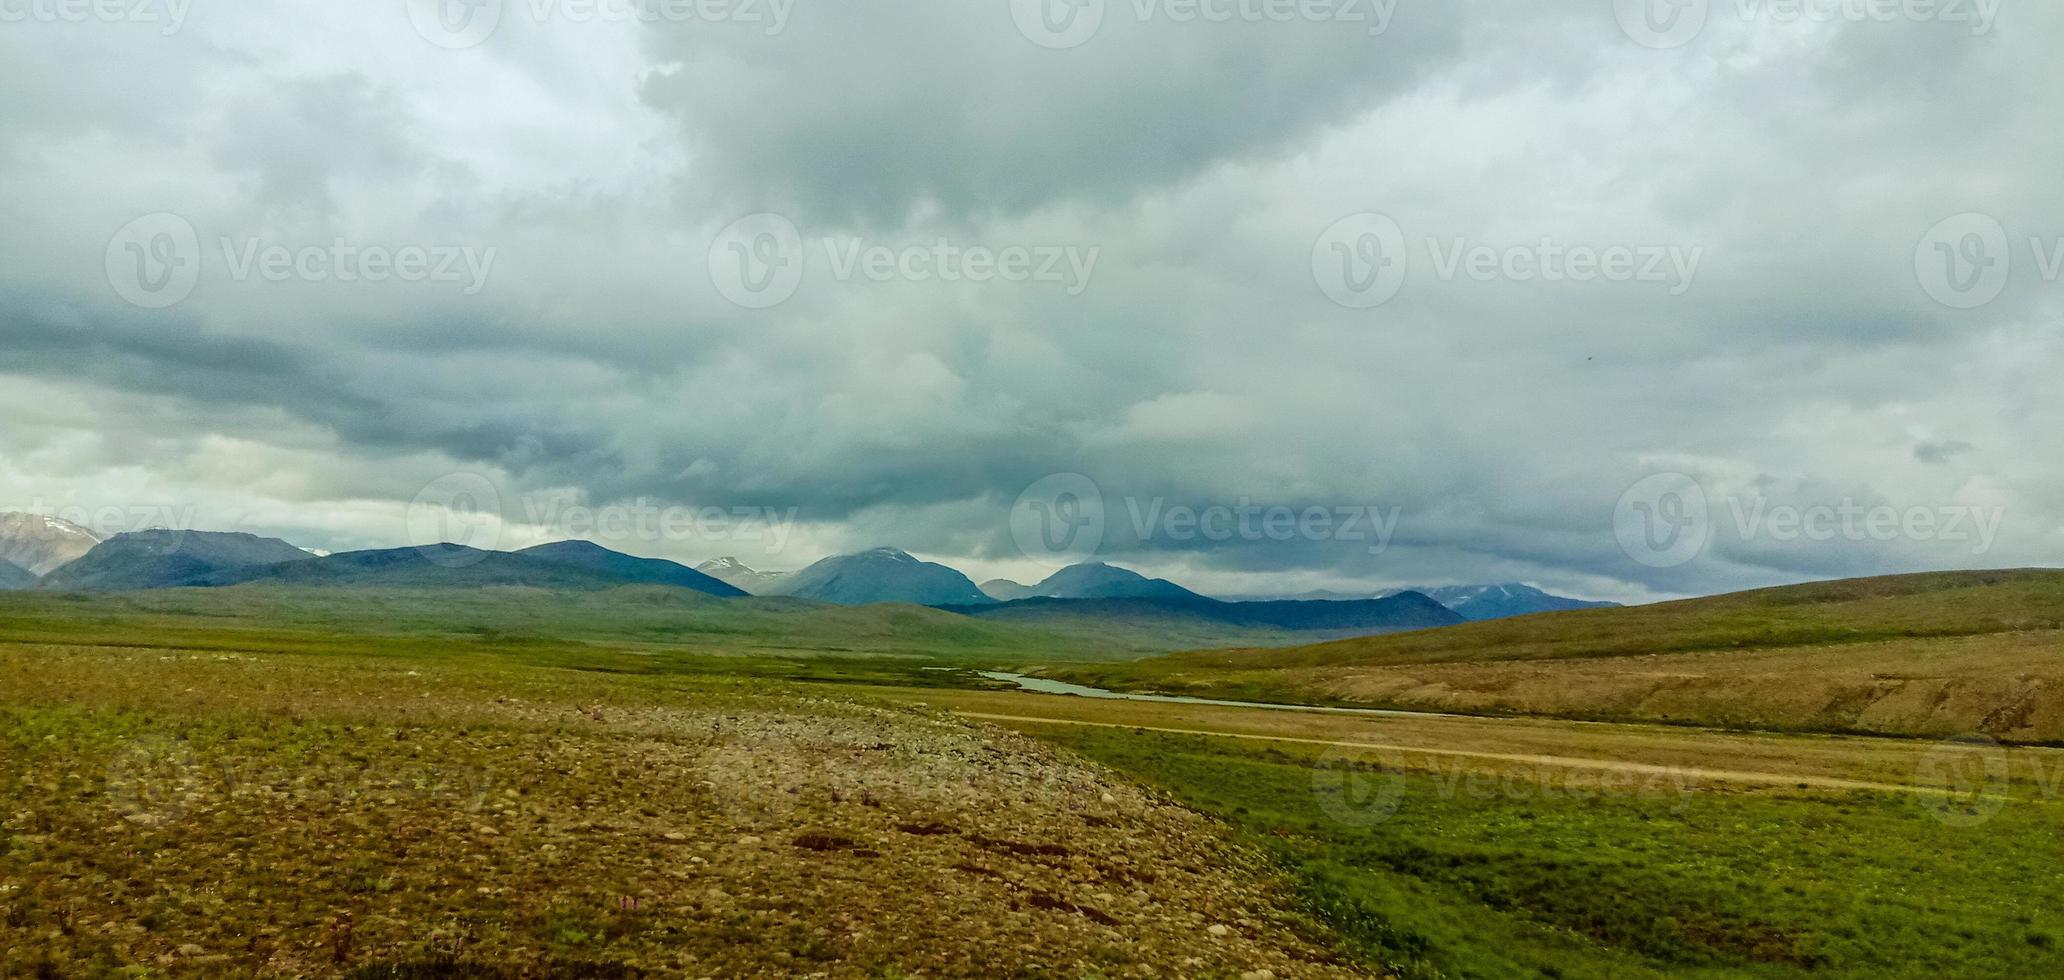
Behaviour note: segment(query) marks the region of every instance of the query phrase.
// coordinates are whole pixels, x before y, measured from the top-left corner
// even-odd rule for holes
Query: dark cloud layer
[[[454,473],[496,484],[514,524],[540,501],[647,502],[794,513],[795,532],[751,559],[795,568],[832,549],[893,543],[982,572],[1034,576],[1057,560],[1012,531],[1021,496],[1069,473],[1089,482],[1105,506],[1101,556],[1230,592],[1522,579],[1584,594],[1635,599],[1903,569],[2051,563],[2064,545],[2055,493],[2064,408],[2049,370],[2063,352],[2064,193],[2054,180],[2057,9],[2019,5],[1984,34],[1941,22],[1781,24],[1718,10],[1696,39],[1662,51],[1634,42],[1604,4],[1402,3],[1380,36],[1353,22],[1187,23],[1116,2],[1084,44],[1055,50],[1020,31],[1010,4],[798,5],[777,34],[764,24],[536,22],[514,4],[484,44],[450,51],[417,35],[400,11],[332,5],[212,11],[169,36],[141,24],[9,24],[0,41],[0,241],[0,501],[167,502],[324,548],[404,543],[410,502]],[[483,280],[372,281],[236,271],[247,249],[332,247],[465,249]],[[798,228],[797,288],[773,305],[731,303],[713,266],[733,220],[770,209]],[[162,310],[126,303],[118,286],[141,253],[110,249],[133,220],[166,211],[195,229],[198,286]],[[1622,534],[1657,474],[1682,474],[1704,494],[1703,550],[1664,562]],[[1328,298],[1359,239],[1321,236],[1361,211],[1388,215],[1402,234],[1397,295],[1366,308]],[[1053,253],[1088,270],[1085,281],[955,281],[930,266],[940,246]],[[1561,281],[1540,275],[1545,248],[1653,254],[1656,279]],[[1844,511],[1909,516],[1998,515],[1987,541],[1841,525]],[[2006,237],[1996,291],[1948,293],[1938,269],[1996,226]],[[1290,523],[1204,535],[1169,514],[1289,515]],[[691,559],[751,549],[734,541],[685,537],[633,548]],[[841,265],[869,249],[889,255],[885,275]],[[1342,514],[1395,525],[1342,532]]]

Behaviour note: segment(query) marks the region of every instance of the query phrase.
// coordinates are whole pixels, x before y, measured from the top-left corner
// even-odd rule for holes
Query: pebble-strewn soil
[[[276,673],[251,705],[188,684],[228,683],[257,664],[167,676],[160,706],[148,678],[124,677],[125,696],[55,706],[0,685],[0,973],[53,975],[461,977],[570,976],[1096,976],[1297,977],[1350,975],[1317,927],[1290,912],[1282,884],[1210,822],[1093,766],[1015,735],[908,710],[745,690],[594,699],[524,689],[519,699],[397,670],[319,677],[304,688],[321,708],[304,717]],[[402,724],[381,723],[381,702],[411,704]],[[150,662],[115,659],[124,669],[150,671]]]

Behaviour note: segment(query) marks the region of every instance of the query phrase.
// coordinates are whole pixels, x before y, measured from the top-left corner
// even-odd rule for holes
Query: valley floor
[[[2064,975],[2064,750],[1965,742],[1785,734],[1529,718],[1374,716],[1084,699],[950,687],[971,675],[838,657],[797,676],[794,658],[711,657],[692,646],[610,649],[460,635],[180,634],[179,647],[139,630],[117,645],[83,609],[73,627],[0,628],[0,974],[57,976],[668,977],[1630,977],[1867,978]]]
[[[0,974],[11,975],[466,977],[573,976],[1360,976],[1326,928],[1295,911],[1286,879],[1212,821],[1099,767],[1017,735],[914,709],[744,682],[635,677],[512,666],[488,659],[266,656],[0,644]]]
[[[1374,717],[1185,705],[1146,704],[1012,693],[923,691],[904,695],[1026,731],[1119,769],[1239,828],[1300,882],[1306,903],[1337,927],[1358,959],[1406,977],[2052,977],[2064,972],[2064,751],[1955,742],[1733,733],[1668,727],[1519,719]]]

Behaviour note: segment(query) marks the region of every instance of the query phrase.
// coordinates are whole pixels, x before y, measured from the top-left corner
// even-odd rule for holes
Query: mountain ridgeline
[[[102,536],[76,524],[51,516],[19,513],[0,513],[0,589],[9,578],[9,569],[27,573],[31,582],[79,558],[103,540]]]
[[[315,556],[284,541],[242,533],[157,529],[116,535],[98,544],[81,557],[43,577],[42,588],[55,591],[128,591],[209,584],[211,580],[243,570],[311,559]]]
[[[951,606],[992,602],[966,575],[946,566],[920,560],[900,550],[883,548],[852,555],[836,556],[819,561],[784,580],[779,594],[840,605],[863,605],[889,602],[931,606]]]
[[[439,545],[319,555],[278,539],[243,533],[158,529],[99,537],[79,527],[41,516],[11,514],[0,519],[0,590],[103,592],[274,585],[307,588],[455,589],[511,586],[573,593],[636,586],[671,588],[712,598],[781,597],[829,606],[911,605],[1087,638],[1109,629],[1160,637],[1163,648],[1232,644],[1272,646],[1436,628],[1465,622],[1602,605],[1558,597],[1524,585],[1462,587],[1361,597],[1223,600],[1107,563],[1084,563],[1061,569],[1032,586],[998,579],[979,586],[958,570],[889,547],[830,557],[795,572],[763,572],[735,558],[718,559],[694,568],[669,560],[627,555],[588,541],[564,541],[508,552]]]
[[[994,599],[1005,602],[1033,598],[1090,599],[1144,598],[1184,600],[1203,598],[1196,593],[1163,579],[1151,579],[1132,571],[1102,563],[1086,563],[1068,566],[1032,587],[1005,580],[994,580],[983,585],[982,591]]]

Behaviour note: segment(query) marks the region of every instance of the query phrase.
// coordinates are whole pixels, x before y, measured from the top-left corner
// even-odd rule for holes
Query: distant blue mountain
[[[929,606],[984,605],[993,601],[962,573],[946,566],[925,562],[894,548],[883,548],[857,554],[829,557],[789,576],[780,583],[780,594],[840,605],[861,605],[877,603],[904,603]]]
[[[1618,607],[1619,603],[1581,600],[1553,595],[1528,585],[1512,583],[1497,585],[1460,586],[1418,590],[1471,621],[1484,621],[1550,612],[1584,609]]]
[[[313,560],[313,555],[281,540],[240,533],[159,529],[115,535],[43,578],[42,588],[59,591],[126,591],[198,585],[213,577],[285,563]]]
[[[616,552],[587,541],[564,541],[521,550],[515,554],[601,573],[621,582],[676,586],[726,598],[745,597],[747,591],[676,562],[636,557]]]

